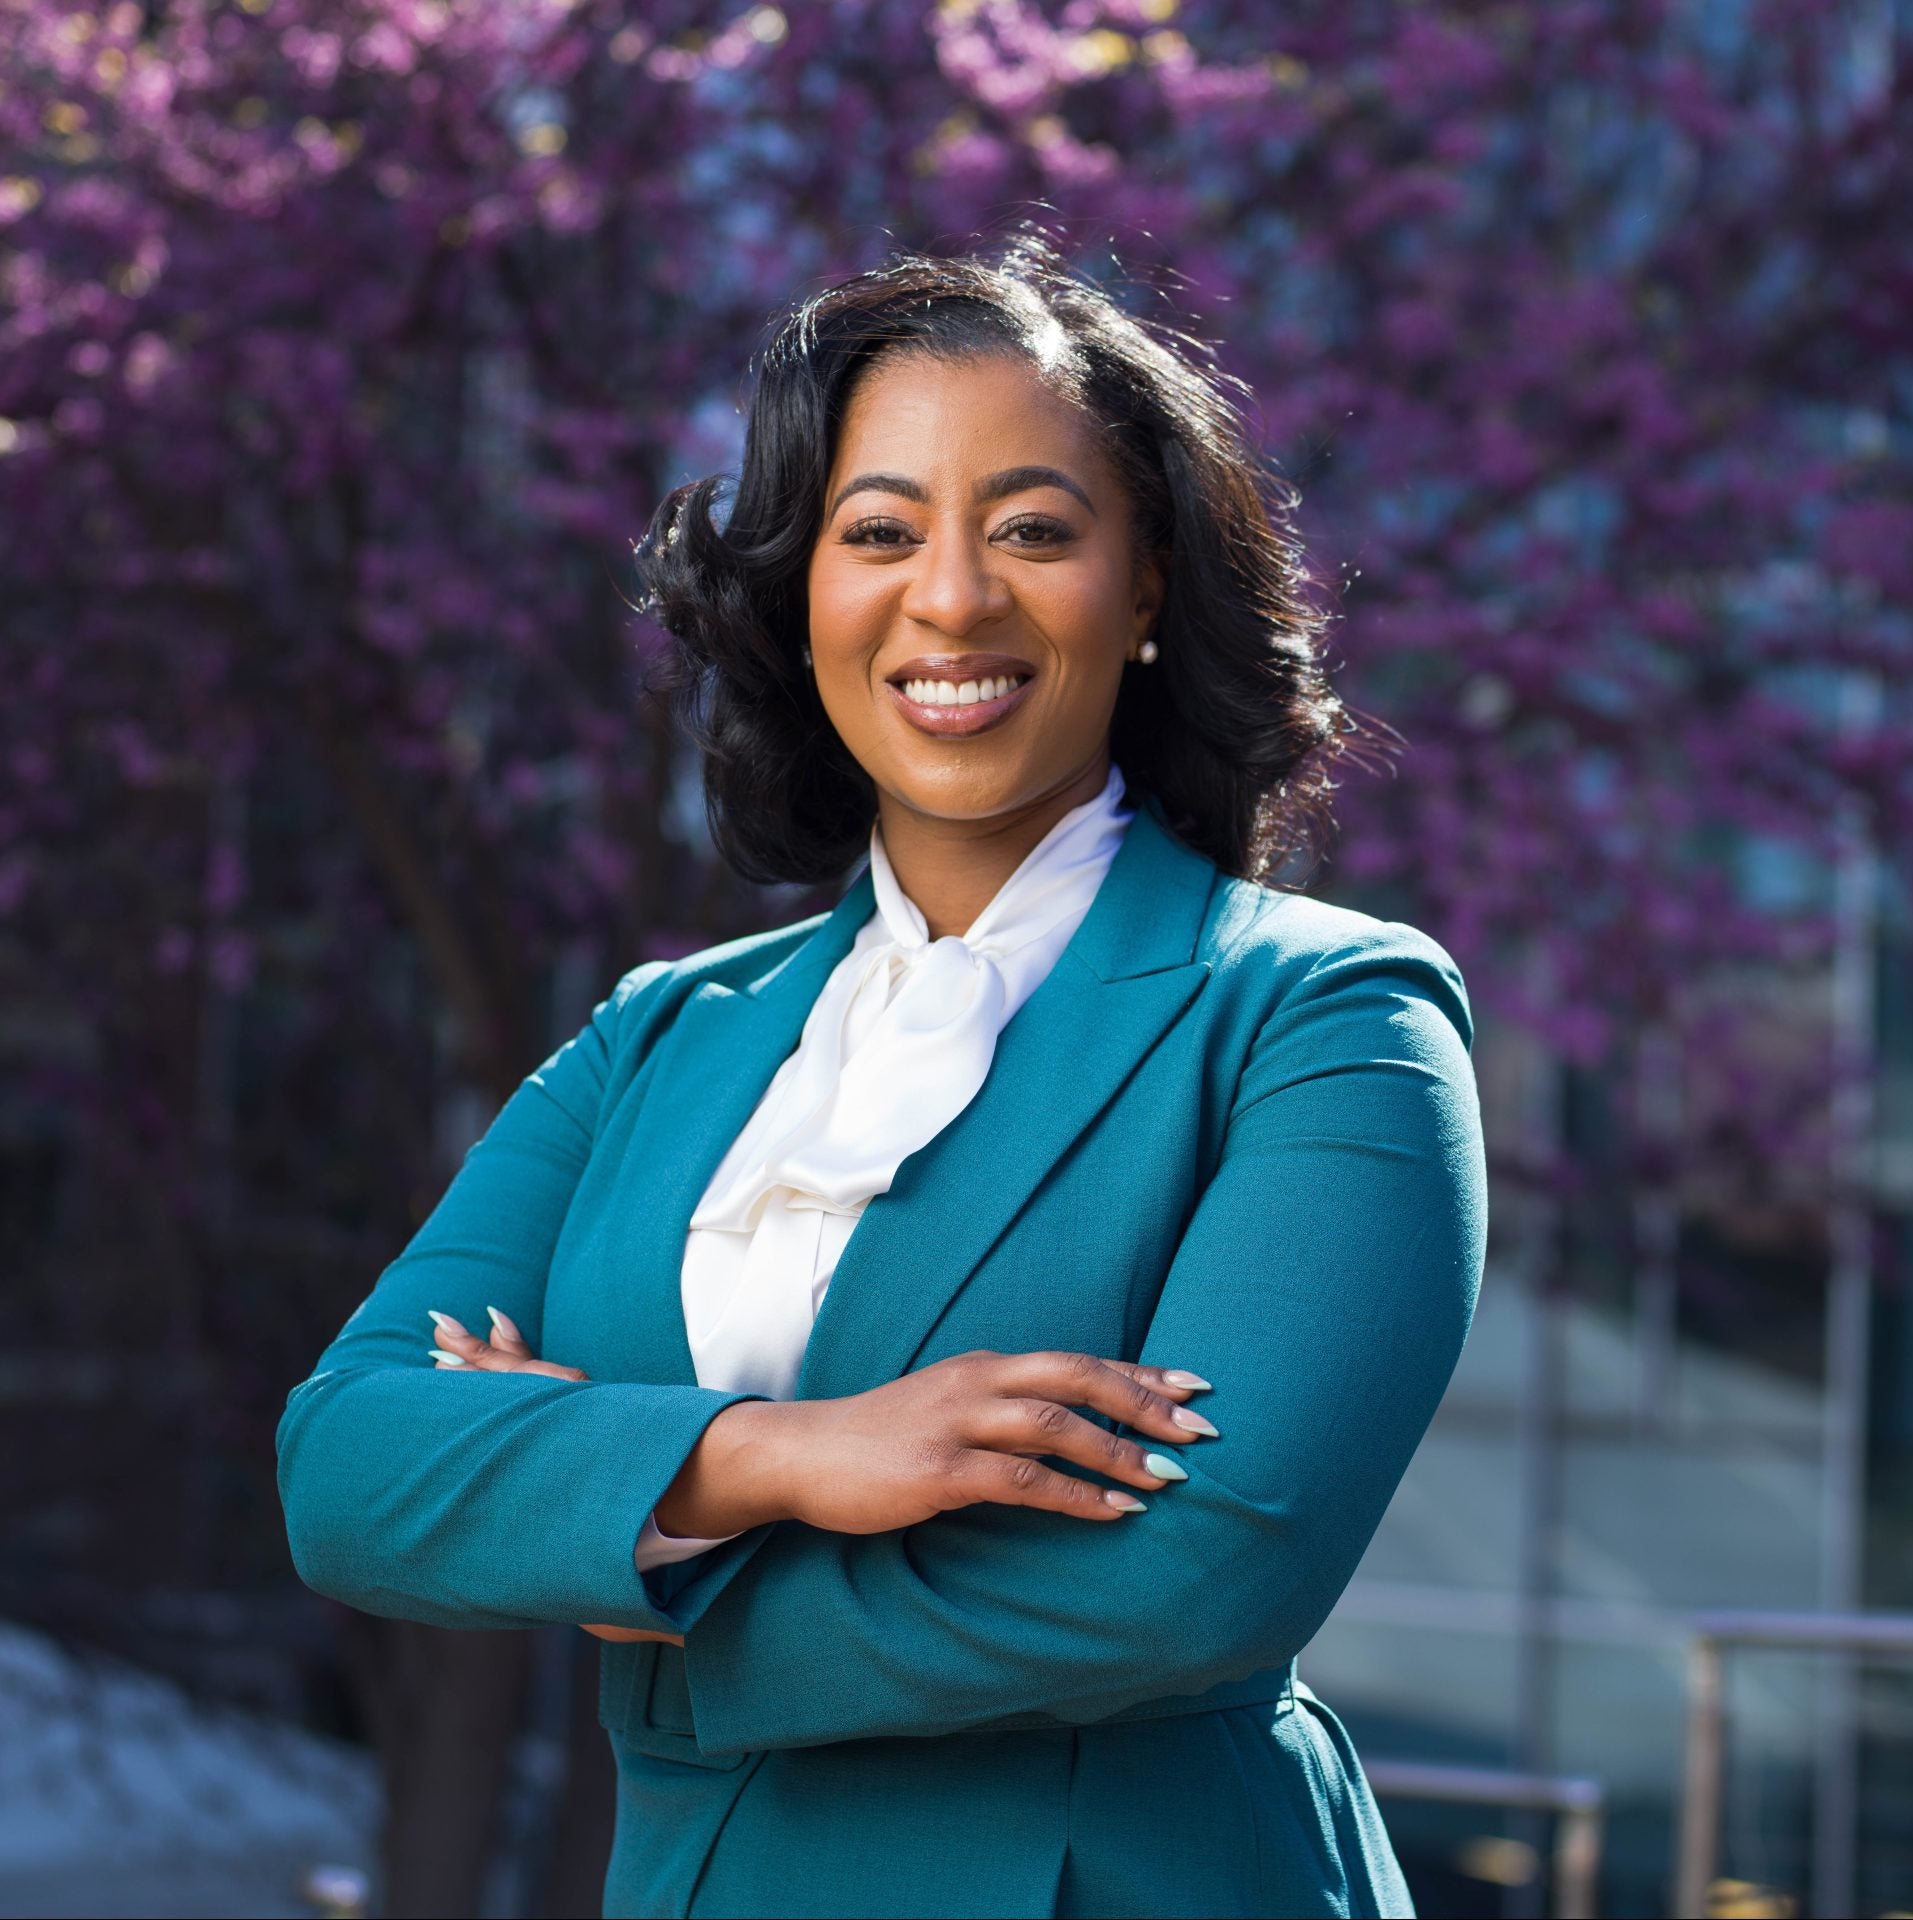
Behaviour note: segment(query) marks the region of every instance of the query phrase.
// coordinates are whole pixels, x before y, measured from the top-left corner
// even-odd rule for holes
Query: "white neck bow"
[[[965,934],[930,939],[924,915],[900,888],[874,824],[869,859],[876,910],[818,995],[795,1053],[784,1063],[729,1160],[736,1174],[714,1184],[692,1217],[691,1227],[752,1233],[773,1198],[790,1208],[852,1214],[891,1185],[900,1161],[930,1141],[971,1102],[986,1078],[1000,1030],[1046,976],[1087,911],[1134,812],[1120,806],[1125,783],[1114,765],[1100,794],[1065,814],[1012,873]]]

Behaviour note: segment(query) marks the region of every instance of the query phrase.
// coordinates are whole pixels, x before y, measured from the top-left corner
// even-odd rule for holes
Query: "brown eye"
[[[895,520],[874,518],[856,522],[844,532],[841,538],[843,544],[889,548],[907,544],[910,537],[910,529]]]
[[[1000,536],[1017,536],[1012,544],[1060,546],[1076,538],[1073,531],[1061,522],[1042,516],[1025,516],[1009,523],[1000,532]]]

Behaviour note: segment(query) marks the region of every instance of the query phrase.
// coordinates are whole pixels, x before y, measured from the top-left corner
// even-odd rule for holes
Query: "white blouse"
[[[869,849],[875,908],[819,993],[798,1042],[718,1166],[690,1220],[681,1272],[681,1299],[699,1386],[791,1399],[813,1321],[856,1221],[871,1198],[888,1190],[902,1160],[932,1139],[969,1104],[984,1082],[1000,1031],[1045,977],[1081,923],[1132,818],[1120,772],[1113,764],[1101,794],[1066,813],[1020,864],[963,935],[930,940],[924,915],[899,887],[875,824]],[[689,1557],[722,1541],[666,1535],[647,1517],[635,1551],[639,1571]]]

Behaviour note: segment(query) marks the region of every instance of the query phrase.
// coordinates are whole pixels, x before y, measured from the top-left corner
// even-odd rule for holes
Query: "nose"
[[[992,569],[987,544],[959,533],[933,531],[909,568],[901,609],[906,617],[957,638],[1010,612],[1011,596],[1007,583]]]

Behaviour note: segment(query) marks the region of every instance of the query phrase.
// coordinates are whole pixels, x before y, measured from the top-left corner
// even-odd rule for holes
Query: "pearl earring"
[[[812,667],[812,651],[807,645],[802,651],[803,662],[806,668]]]
[[[1142,664],[1151,664],[1158,658],[1159,650],[1158,643],[1152,638],[1144,640],[1139,647],[1137,657]]]

